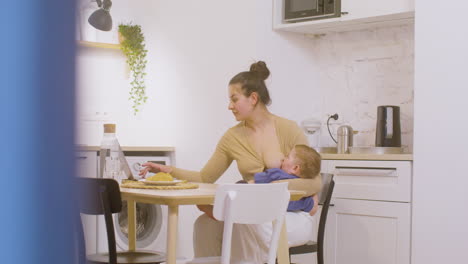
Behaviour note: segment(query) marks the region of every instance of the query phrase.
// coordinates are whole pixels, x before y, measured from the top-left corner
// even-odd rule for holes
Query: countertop
[[[323,160],[380,160],[409,161],[413,161],[413,154],[409,153],[401,154],[340,154],[320,153]],[[122,146],[123,151],[149,152],[153,151],[156,152],[174,152],[176,148],[168,146]],[[99,151],[100,146],[81,145],[77,145],[77,149],[80,151]]]
[[[157,152],[174,152],[175,148],[174,147],[164,146],[122,146],[122,150],[125,151],[129,151],[148,152],[152,151]],[[99,146],[81,145],[77,145],[77,149],[80,151],[99,151],[100,147]]]
[[[320,153],[321,156],[323,160],[378,160],[401,161],[412,161],[413,159],[413,154],[409,153],[405,154],[338,154]]]

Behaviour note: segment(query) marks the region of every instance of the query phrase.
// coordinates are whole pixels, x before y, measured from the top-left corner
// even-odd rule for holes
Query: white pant
[[[231,259],[232,262],[250,261],[256,263],[266,263],[272,230],[272,223],[266,223],[258,225],[249,225],[235,224],[233,228]],[[196,221],[194,227],[194,252],[196,257],[220,256],[222,243],[223,231],[223,222],[217,221],[203,214]],[[314,225],[314,218],[305,212],[287,212],[286,217],[286,226],[289,246],[295,246],[304,244],[311,240],[315,240],[316,235]]]

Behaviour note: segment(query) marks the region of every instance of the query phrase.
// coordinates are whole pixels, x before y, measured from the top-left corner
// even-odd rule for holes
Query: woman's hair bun
[[[263,61],[259,61],[254,63],[250,66],[250,72],[254,73],[258,78],[262,80],[266,80],[270,74],[270,72],[266,65],[267,64]]]

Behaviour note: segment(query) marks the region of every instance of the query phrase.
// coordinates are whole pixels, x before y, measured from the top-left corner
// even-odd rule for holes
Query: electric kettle
[[[384,105],[386,106],[378,106],[377,113],[376,138],[375,142],[376,147],[401,147],[401,138],[400,115],[400,107],[398,106]]]

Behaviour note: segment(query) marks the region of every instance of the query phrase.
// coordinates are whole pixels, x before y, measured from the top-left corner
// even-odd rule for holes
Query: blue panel
[[[23,0],[19,1],[2,1],[0,12],[1,39],[0,44],[0,147],[0,162],[2,185],[0,196],[1,206],[0,229],[0,258],[2,263],[74,263],[72,228],[72,181],[75,169],[73,148],[74,132],[74,69],[75,65],[74,20],[75,1],[51,0]]]

